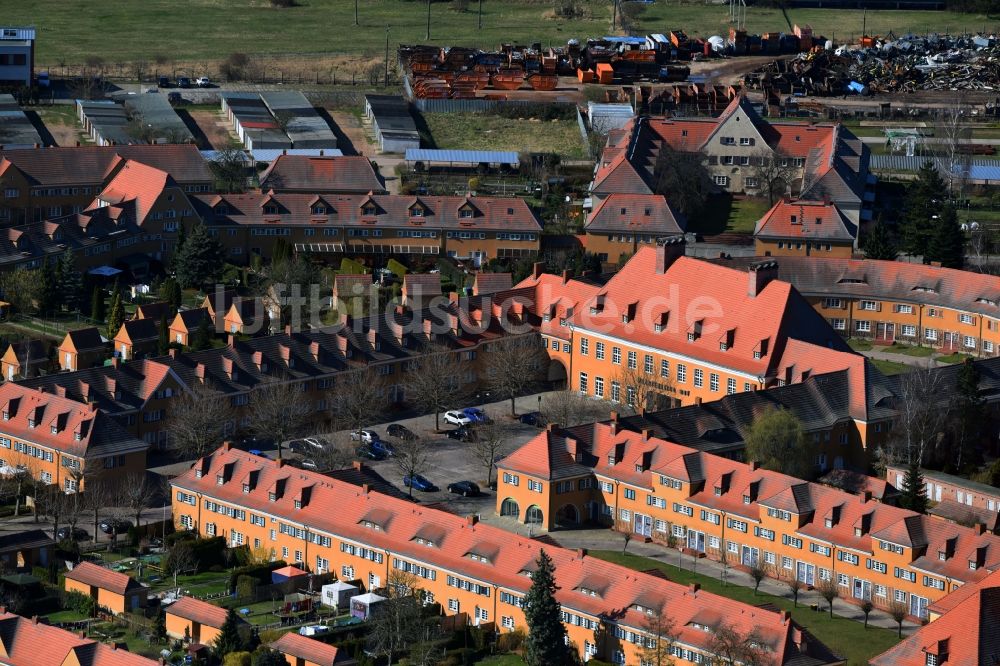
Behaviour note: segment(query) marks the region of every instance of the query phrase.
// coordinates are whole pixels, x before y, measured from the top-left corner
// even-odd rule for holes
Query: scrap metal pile
[[[789,61],[776,61],[749,73],[744,80],[746,87],[780,95],[814,95],[871,94],[941,90],[1000,91],[1000,43],[995,36],[966,36],[954,37],[932,34],[927,36],[908,35],[900,38],[864,38],[861,45],[839,47],[834,51],[823,49],[803,54]]]

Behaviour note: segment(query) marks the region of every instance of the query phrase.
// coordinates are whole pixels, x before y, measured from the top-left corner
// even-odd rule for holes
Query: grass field
[[[766,199],[749,198],[735,199],[728,195],[720,195],[710,198],[702,215],[690,220],[687,231],[707,235],[713,235],[726,232],[752,234],[756,223],[770,207]]]
[[[700,583],[701,589],[752,605],[770,604],[792,612],[793,619],[835,652],[845,657],[850,666],[866,666],[870,658],[881,653],[898,642],[896,632],[876,627],[865,628],[862,624],[846,618],[832,617],[826,612],[816,612],[803,605],[795,606],[791,600],[762,593],[755,594],[751,588],[733,585],[724,585],[717,579],[673,566],[657,560],[634,555],[624,555],[617,551],[590,551],[589,555],[637,570],[659,569],[665,573],[670,580],[683,584]]]
[[[911,371],[914,367],[900,362],[878,359],[871,359],[874,366],[885,375],[891,375],[902,374]]]
[[[359,26],[354,27],[354,3],[349,0],[300,0],[297,7],[275,10],[267,0],[125,0],[95,4],[81,0],[38,0],[5,3],[5,21],[11,25],[31,24],[39,28],[37,62],[47,67],[63,62],[80,64],[89,56],[100,55],[108,63],[143,59],[151,61],[158,55],[177,60],[217,60],[232,52],[267,53],[383,53],[387,24],[391,43],[417,43],[425,41],[426,22],[425,3],[414,0],[365,0],[359,3]],[[585,17],[571,20],[552,19],[554,0],[483,0],[483,30],[477,28],[478,3],[472,0],[466,12],[456,11],[452,3],[431,3],[431,42],[495,48],[501,41],[519,43],[541,42],[543,46],[564,44],[567,39],[603,35],[610,31],[612,2],[584,1]],[[728,16],[725,5],[657,0],[641,15],[636,33],[661,32],[680,27],[691,35],[725,34]],[[789,9],[786,18],[779,9],[753,8],[747,12],[747,28],[752,32],[790,30],[789,22],[810,23],[817,33],[842,39],[861,34],[863,13],[854,10]],[[867,11],[867,24],[869,33],[945,32],[996,28],[1000,19],[983,15],[914,11]],[[338,31],[347,30],[351,38],[340,40]]]
[[[554,152],[571,159],[585,158],[585,147],[576,121],[569,120],[540,121],[528,119],[516,119],[487,114],[465,113],[423,113],[422,117],[429,138],[434,147],[442,149],[491,150],[511,150],[525,152]]]

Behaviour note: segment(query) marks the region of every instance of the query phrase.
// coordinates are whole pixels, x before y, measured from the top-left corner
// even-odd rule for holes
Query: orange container
[[[598,82],[602,84],[611,84],[613,81],[614,71],[611,65],[607,63],[598,63],[596,67],[596,77]]]

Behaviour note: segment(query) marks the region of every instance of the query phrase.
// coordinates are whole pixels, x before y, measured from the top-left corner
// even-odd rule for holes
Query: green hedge
[[[277,561],[250,565],[236,568],[231,572],[228,587],[230,593],[236,591],[239,578],[243,576],[255,579],[259,585],[267,585],[271,584],[271,572],[287,566],[286,562],[282,560]]]
[[[404,265],[395,259],[390,258],[386,264],[386,268],[399,278],[402,279],[407,274],[408,270]]]

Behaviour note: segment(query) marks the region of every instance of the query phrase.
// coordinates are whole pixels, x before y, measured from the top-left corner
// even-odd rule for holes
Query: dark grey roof
[[[0,552],[4,552],[29,548],[37,548],[55,545],[54,539],[40,529],[28,530],[0,535]]]

